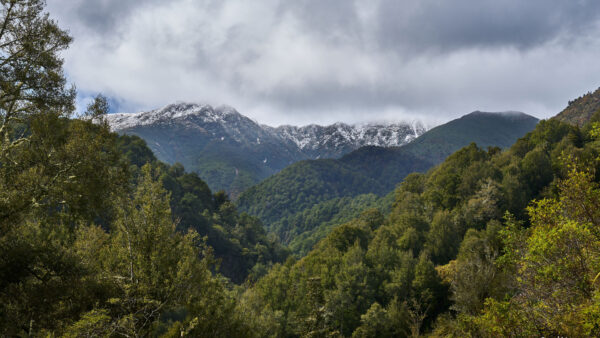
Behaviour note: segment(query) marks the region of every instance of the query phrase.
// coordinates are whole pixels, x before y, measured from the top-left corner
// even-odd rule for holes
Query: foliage
[[[212,332],[217,335],[224,335],[231,330],[238,330],[240,324],[232,317],[233,305],[228,294],[219,281],[212,276],[210,269],[213,263],[210,249],[202,244],[194,230],[184,234],[177,232],[171,218],[168,194],[154,177],[150,165],[142,167],[143,175],[131,199],[123,201],[111,232],[106,234],[101,228],[81,227],[74,245],[84,264],[97,274],[96,278],[104,284],[109,291],[106,297],[92,311],[85,314],[67,330],[73,336],[96,334],[130,336],[148,336],[160,328],[160,317],[171,311],[184,308],[187,315],[176,325],[189,328],[188,332]],[[221,322],[225,320],[229,321],[226,325]]]
[[[393,200],[393,193],[381,198],[373,194],[359,195],[353,198],[347,197],[338,198],[323,202],[303,211],[282,220],[280,225],[281,229],[287,229],[287,232],[279,235],[284,237],[282,241],[289,239],[288,247],[292,253],[302,256],[306,255],[319,241],[327,236],[335,227],[358,217],[364,211],[370,209],[376,209],[383,214],[389,213]],[[277,228],[270,231],[277,233]]]
[[[597,315],[599,290],[596,280],[600,266],[600,234],[597,229],[598,213],[597,207],[600,202],[600,190],[589,172],[573,168],[566,179],[560,183],[558,197],[537,201],[528,208],[532,226],[524,234],[520,234],[518,226],[509,227],[503,236],[505,241],[512,250],[498,260],[508,265],[504,270],[511,272],[513,290],[507,299],[490,298],[485,302],[482,314],[474,319],[481,331],[490,334],[496,334],[526,336],[533,335],[554,336],[596,336],[600,334]]]
[[[73,109],[74,90],[65,88],[66,83],[62,69],[62,60],[59,53],[67,48],[71,40],[66,31],[61,30],[42,10],[45,4],[43,0],[2,0],[0,12],[0,120],[0,139],[2,139],[2,153],[26,141],[26,135],[21,130],[13,128],[16,124],[27,123],[28,117],[35,113],[54,114],[58,116],[68,115]]]
[[[391,213],[373,224],[366,219],[378,219],[365,215],[336,228],[305,257],[274,268],[245,294],[245,304],[263,317],[270,318],[271,330],[283,335],[299,335],[311,333],[365,336],[413,336],[432,330],[437,334],[458,335],[497,335],[499,331],[489,331],[479,313],[489,308],[504,312],[492,314],[510,320],[522,320],[525,313],[508,312],[512,306],[502,303],[518,290],[515,275],[519,269],[512,263],[522,251],[527,233],[520,229],[531,224],[526,209],[531,200],[561,194],[561,180],[568,177],[569,171],[564,159],[569,154],[572,162],[596,166],[597,143],[589,135],[593,128],[579,130],[554,120],[540,122],[539,126],[504,153],[497,148],[482,149],[472,144],[451,155],[439,166],[424,174],[411,174],[397,187]],[[306,297],[316,286],[319,296],[316,305]],[[503,322],[502,327],[514,330],[524,322]],[[572,137],[573,131],[581,134],[581,143]],[[574,252],[559,252],[572,260]],[[592,317],[596,314],[591,306],[585,307]],[[395,321],[389,321],[389,313],[394,313]],[[500,334],[511,335],[514,331],[505,331]],[[505,216],[507,209],[515,216]],[[544,257],[550,252],[544,251],[539,256]],[[509,234],[509,240],[503,240]]]
[[[143,140],[137,136],[119,135],[117,141],[120,151],[125,154],[132,166],[131,170],[139,176],[140,166],[146,163],[151,163],[155,167],[160,168],[161,173],[158,179],[170,194],[170,203],[172,210],[172,219],[177,225],[177,229],[184,233],[191,229],[195,230],[201,236],[207,236],[207,244],[213,248],[215,257],[219,260],[219,271],[236,283],[243,283],[250,274],[253,280],[260,276],[260,272],[267,268],[275,262],[280,262],[284,261],[288,253],[272,236],[268,236],[261,223],[256,218],[243,214],[238,213],[235,207],[223,191],[213,194],[205,182],[195,173],[188,173],[181,164],[168,165],[157,161]]]
[[[424,254],[418,258],[408,251],[404,251],[399,247],[394,225],[383,225],[383,217],[376,211],[365,213],[356,220],[337,227],[312,251],[298,262],[288,261],[285,265],[277,266],[246,293],[247,303],[252,304],[255,311],[272,311],[272,316],[282,312],[283,317],[278,317],[278,327],[280,335],[313,335],[318,328],[320,334],[367,335],[379,332],[406,334],[411,318],[415,318],[415,325],[421,325],[426,315],[440,311],[444,306],[442,301],[444,290],[430,260]],[[393,318],[395,322],[387,322],[386,318]],[[307,293],[316,296],[306,297]]]
[[[390,193],[396,185],[412,172],[424,172],[445,159],[454,152],[474,141],[484,147],[491,146],[508,147],[535,126],[537,119],[523,114],[496,114],[476,112],[428,131],[409,144],[398,148],[384,148],[372,146],[363,147],[336,160],[303,161],[288,167],[244,192],[236,202],[240,209],[258,217],[265,223],[269,231],[278,235],[285,244],[294,238],[307,239],[306,245],[298,242],[294,243],[292,250],[298,252],[298,244],[302,245],[301,253],[315,244],[311,238],[318,239],[327,234],[328,225],[320,226],[319,223],[329,222],[324,215],[332,213],[342,200],[370,192],[380,196]],[[366,205],[362,210],[344,211],[345,214],[354,214],[374,205]],[[464,184],[479,184],[476,180]],[[499,148],[494,148],[493,152],[499,152]],[[307,221],[310,217],[316,221]]]
[[[290,166],[243,193],[237,201],[237,205],[240,209],[258,217],[268,225],[287,217],[291,217],[295,214],[322,202],[345,196],[354,196],[369,193],[383,193],[386,189],[375,180],[367,178],[335,160],[316,160],[314,161],[301,161]]]
[[[96,287],[96,282],[88,278],[89,272],[72,248],[77,224],[106,223],[115,217],[116,210],[112,201],[114,197],[124,193],[127,182],[127,167],[115,147],[114,139],[106,127],[96,126],[84,121],[70,121],[53,114],[31,113],[26,141],[4,153],[0,161],[0,280],[0,333],[8,335],[37,332],[40,327],[50,329],[60,326],[77,316],[79,312],[91,305],[88,292],[104,292]]]

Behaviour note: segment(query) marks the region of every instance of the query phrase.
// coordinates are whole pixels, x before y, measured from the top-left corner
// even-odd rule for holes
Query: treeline
[[[275,228],[271,226],[272,231],[280,234],[283,243],[287,245],[291,252],[300,257],[305,256],[318,242],[324,238],[337,226],[359,217],[362,212],[369,209],[374,208],[385,214],[390,212],[393,201],[393,194],[391,193],[383,197],[372,194],[365,194],[354,197],[347,197],[337,198],[320,203],[299,213],[284,219],[279,222],[279,228]]]

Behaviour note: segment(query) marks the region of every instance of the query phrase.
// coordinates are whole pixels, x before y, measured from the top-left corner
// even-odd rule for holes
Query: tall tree
[[[26,133],[18,133],[14,127],[20,123],[26,123],[29,115],[37,113],[52,113],[60,115],[68,115],[73,111],[74,88],[67,88],[62,66],[63,61],[58,54],[67,48],[72,38],[44,13],[45,0],[0,0],[0,137],[2,154],[11,148],[26,141]]]

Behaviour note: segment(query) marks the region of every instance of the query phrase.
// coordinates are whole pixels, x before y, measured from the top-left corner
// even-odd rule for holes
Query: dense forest
[[[213,193],[196,174],[186,172],[184,166],[159,163],[141,138],[112,134],[104,118],[108,111],[107,100],[99,95],[82,115],[74,115],[75,90],[67,85],[59,56],[72,39],[45,14],[42,0],[0,0],[2,21],[0,32],[0,303],[0,336],[131,337],[271,337],[537,336],[600,336],[600,173],[600,111],[580,127],[552,119],[544,121],[508,149],[467,145],[427,172],[409,174],[387,198],[364,195],[357,199],[341,198],[299,214],[285,215],[298,224],[312,224],[311,214],[323,221],[328,233],[314,248],[298,259],[266,232],[258,219],[239,212],[223,192]],[[364,205],[373,207],[355,216]]]
[[[291,165],[244,192],[236,201],[240,209],[260,218],[267,227],[268,231],[277,235],[283,243],[287,243],[295,254],[304,254],[329,233],[333,226],[349,220],[370,207],[376,207],[383,211],[391,204],[392,197],[384,198],[409,174],[415,172],[425,172],[442,161],[452,153],[473,142],[483,147],[492,146],[508,148],[518,139],[534,128],[539,120],[526,114],[512,112],[506,113],[494,113],[474,112],[425,132],[407,145],[396,147],[365,146],[338,159],[303,161]],[[373,195],[380,196],[381,200],[375,200]]]
[[[262,271],[274,262],[283,262],[288,254],[287,250],[277,242],[273,236],[268,236],[263,225],[257,218],[238,213],[236,208],[223,191],[213,194],[205,182],[199,178],[196,173],[186,173],[184,168],[181,164],[169,165],[158,161],[146,145],[145,141],[136,136],[118,135],[114,134],[118,151],[126,156],[126,161],[130,164],[129,171],[134,179],[140,176],[142,167],[147,164],[152,167],[157,169],[159,173],[157,179],[169,194],[169,201],[172,211],[172,220],[176,223],[178,231],[185,232],[192,229],[202,236],[206,236],[208,245],[214,249],[215,256],[220,259],[220,273],[237,283],[243,282],[252,270]]]
[[[426,174],[413,174],[407,177],[397,190],[392,211],[385,216],[376,210],[369,210],[356,219],[336,228],[304,258],[275,267],[246,294],[255,311],[274,319],[273,330],[282,336],[307,335],[405,336],[420,333],[456,336],[545,336],[567,334],[576,336],[597,334],[594,318],[597,265],[594,246],[598,244],[593,229],[599,191],[594,182],[599,144],[595,124],[581,130],[555,120],[541,121],[537,128],[504,153],[497,148],[481,149],[473,144],[452,155],[441,165]]]

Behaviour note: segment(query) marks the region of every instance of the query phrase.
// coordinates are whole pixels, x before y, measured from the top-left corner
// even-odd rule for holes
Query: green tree
[[[185,235],[176,231],[172,220],[168,194],[157,179],[157,174],[152,172],[151,164],[142,167],[142,177],[131,199],[122,202],[110,234],[98,234],[98,228],[88,227],[79,238],[78,247],[85,263],[95,267],[100,279],[112,287],[110,296],[101,307],[85,315],[70,328],[70,332],[87,332],[100,330],[105,334],[117,334],[127,336],[145,336],[153,334],[161,327],[161,316],[181,308],[187,315],[174,326],[185,332],[210,332],[216,336],[227,335],[241,329],[241,322],[233,318],[234,303],[219,281],[212,276],[210,269],[214,263],[210,248],[206,247],[195,232],[191,231]]]
[[[26,142],[28,134],[17,126],[28,123],[28,117],[37,114],[54,114],[60,116],[68,115],[73,110],[74,89],[67,89],[62,67],[63,62],[59,53],[68,47],[71,40],[67,33],[59,28],[43,11],[45,3],[43,0],[0,0],[0,120],[0,155],[6,156],[8,152]],[[0,158],[4,163],[6,158]]]
[[[56,328],[77,317],[89,304],[86,290],[93,290],[88,281],[89,271],[83,266],[71,247],[76,237],[74,230],[78,224],[88,224],[96,221],[106,223],[114,216],[113,198],[122,195],[127,184],[127,172],[115,147],[115,139],[106,127],[94,125],[87,121],[61,119],[54,115],[37,114],[30,119],[27,142],[11,150],[1,163],[0,172],[0,296],[3,300],[0,305],[1,326],[6,334],[11,335],[20,332],[38,332],[40,328]]]
[[[502,244],[500,238],[501,223],[497,221],[491,221],[485,230],[478,231],[473,229],[469,230],[463,240],[457,258],[454,262],[451,280],[451,288],[452,294],[451,298],[454,302],[453,307],[457,312],[464,314],[475,315],[480,312],[487,298],[501,299],[508,291],[506,276],[497,265],[496,261],[502,252]]]
[[[528,208],[531,224],[529,235],[525,238],[513,230],[505,232],[505,241],[510,249],[502,259],[505,263],[513,267],[516,289],[515,295],[508,300],[488,299],[483,315],[476,320],[484,330],[490,333],[507,335],[580,336],[595,336],[600,335],[598,317],[598,290],[597,278],[600,267],[600,238],[597,228],[598,206],[600,202],[600,191],[590,172],[571,169],[569,177],[560,184],[559,198],[539,200]]]

